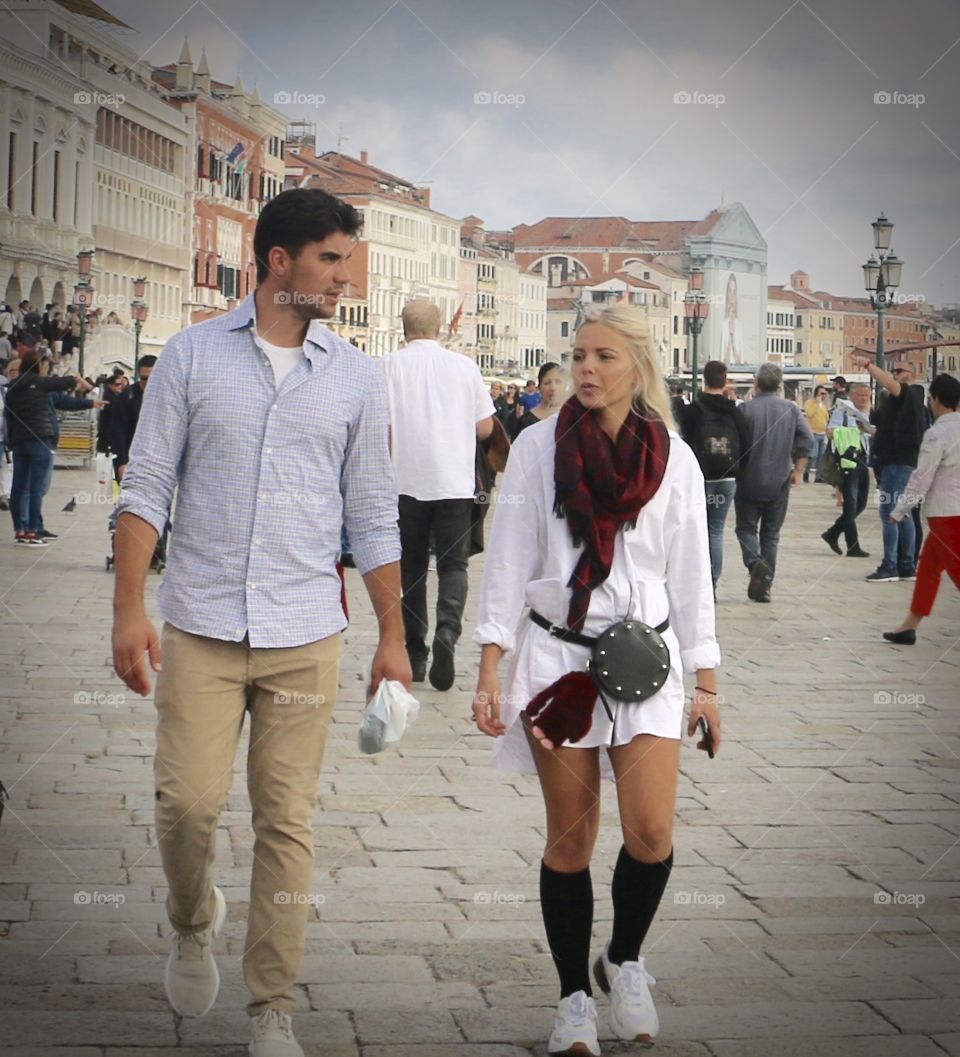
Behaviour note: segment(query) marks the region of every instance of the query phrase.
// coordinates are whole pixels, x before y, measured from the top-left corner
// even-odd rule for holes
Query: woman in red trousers
[[[882,633],[885,640],[896,644],[913,645],[916,641],[916,630],[922,619],[931,613],[944,570],[960,590],[960,414],[957,410],[960,399],[960,381],[943,372],[934,378],[929,388],[930,406],[936,422],[925,434],[920,450],[917,469],[913,472],[902,497],[891,514],[892,520],[899,521],[922,500],[929,528],[922,550],[909,612],[896,631]]]

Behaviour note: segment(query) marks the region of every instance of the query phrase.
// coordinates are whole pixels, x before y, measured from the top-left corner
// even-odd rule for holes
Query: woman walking
[[[960,590],[960,412],[960,381],[947,374],[938,374],[929,386],[930,403],[935,422],[924,434],[917,465],[890,517],[895,523],[911,515],[911,510],[921,502],[928,521],[928,532],[922,548],[909,612],[895,631],[883,633],[884,639],[895,644],[913,645],[916,641],[916,630],[923,618],[931,614],[944,570]]]
[[[528,427],[537,423],[558,413],[562,405],[565,386],[563,369],[556,363],[550,362],[542,365],[538,373],[538,390],[541,400],[532,409],[524,411],[517,427],[517,435]]]
[[[600,1054],[589,970],[593,899],[590,864],[599,829],[601,773],[615,778],[623,839],[613,878],[614,930],[593,970],[600,988],[610,994],[610,1023],[617,1038],[653,1038],[660,1026],[648,985],[654,982],[640,952],[672,869],[673,822],[684,708],[683,673],[697,673],[687,731],[692,736],[703,718],[715,751],[721,738],[715,672],[721,658],[716,640],[703,479],[695,457],[674,431],[669,402],[642,315],[628,306],[616,306],[592,316],[578,329],[571,370],[575,392],[557,416],[527,428],[512,450],[502,484],[482,582],[476,639],[483,647],[473,714],[481,732],[496,738],[493,763],[503,770],[538,772],[546,808],[547,840],[539,878],[545,931],[560,980],[560,1000],[547,1050],[552,1054]],[[613,631],[659,645],[631,650],[623,675],[598,664],[595,675],[619,680],[600,692],[584,671],[598,636]],[[511,657],[502,694],[497,664],[505,653]],[[709,749],[706,734],[697,748]]]

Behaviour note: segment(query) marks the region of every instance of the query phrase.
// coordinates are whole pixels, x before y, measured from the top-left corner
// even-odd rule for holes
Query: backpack
[[[741,457],[740,436],[734,414],[721,412],[706,405],[702,405],[702,422],[698,444],[697,454],[705,480],[717,480],[737,476]]]

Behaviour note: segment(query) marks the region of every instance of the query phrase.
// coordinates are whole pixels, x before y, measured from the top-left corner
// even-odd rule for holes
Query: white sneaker
[[[581,990],[562,999],[559,1003],[547,1049],[549,1055],[591,1055],[597,1057],[601,1054],[597,1032],[597,1015],[594,1000]]]
[[[164,984],[168,1000],[173,1010],[182,1016],[196,1017],[203,1016],[212,1008],[218,994],[220,983],[219,973],[212,951],[212,940],[219,932],[226,917],[226,901],[220,889],[214,885],[214,895],[216,903],[214,921],[211,927],[193,935],[174,934],[173,944],[166,965]]]
[[[610,998],[610,1024],[615,1035],[619,1038],[633,1040],[648,1040],[655,1037],[659,1030],[659,1019],[649,986],[655,984],[657,980],[646,970],[642,956],[638,961],[623,962],[620,966],[613,965],[608,958],[609,943],[594,966],[594,975],[600,987]]]
[[[249,1046],[250,1057],[304,1057],[303,1051],[293,1034],[291,1016],[279,1010],[267,1009],[253,1019],[253,1040]]]

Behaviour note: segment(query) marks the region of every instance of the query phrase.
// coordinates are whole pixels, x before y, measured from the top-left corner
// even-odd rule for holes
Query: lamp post
[[[899,285],[903,263],[890,248],[891,234],[894,225],[882,213],[873,224],[875,254],[871,256],[863,266],[865,288],[870,295],[871,306],[877,311],[877,323],[876,364],[880,369],[885,369],[884,352],[884,312],[888,305],[892,303],[893,295]]]
[[[143,298],[147,281],[145,277],[132,279],[134,294],[130,307],[134,327],[135,341],[134,382],[137,381],[139,361],[140,337],[142,327],[148,316],[148,306]]]
[[[688,333],[693,335],[693,343],[691,365],[691,399],[695,399],[699,388],[698,377],[698,340],[703,324],[709,314],[709,305],[702,291],[703,281],[703,272],[701,268],[694,266],[689,270],[689,288],[684,297],[684,308]]]
[[[91,275],[94,250],[84,250],[77,253],[78,282],[74,290],[74,305],[79,309],[80,317],[80,330],[78,350],[78,373],[82,378],[84,373],[84,356],[86,325],[86,311],[93,303],[94,291],[91,281]]]

